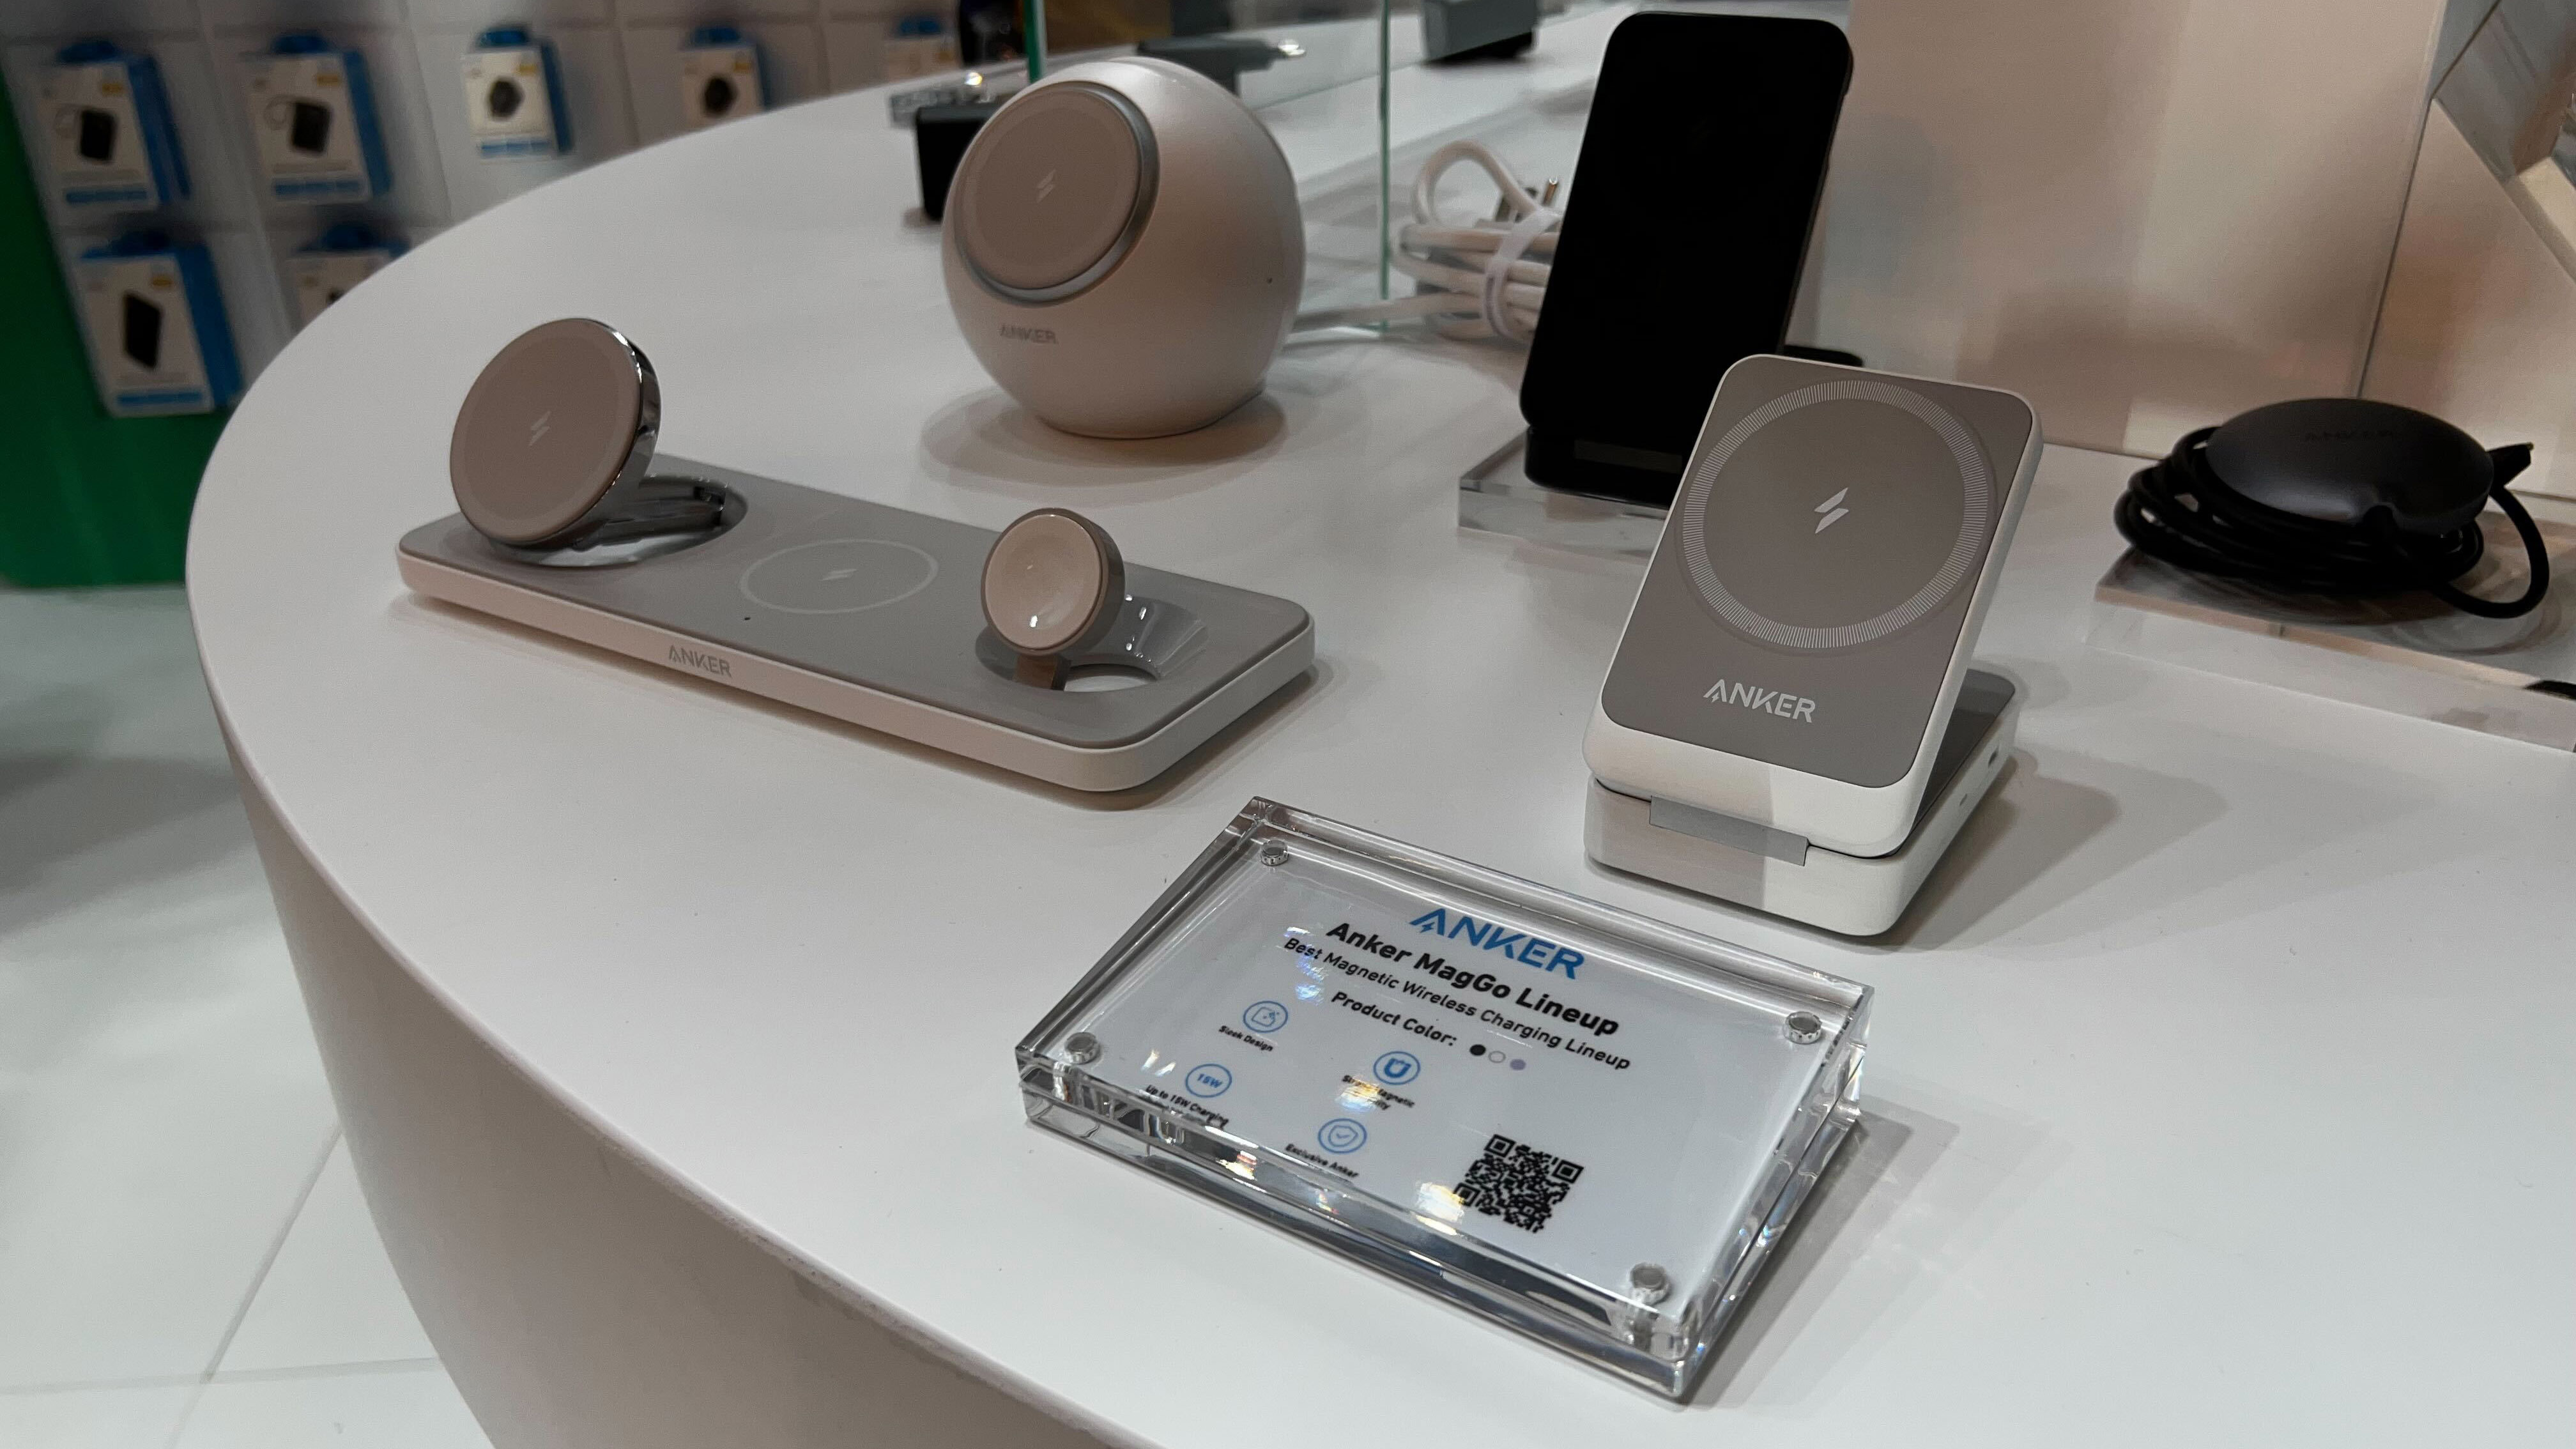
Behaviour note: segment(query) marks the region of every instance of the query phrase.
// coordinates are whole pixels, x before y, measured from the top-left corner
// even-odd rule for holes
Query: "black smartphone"
[[[1650,11],[1623,20],[1607,43],[1521,388],[1521,409],[1531,428],[1524,469],[1547,487],[1668,506],[1722,374],[1742,356],[1781,351],[1822,192],[1827,163],[1853,62],[1841,29],[1823,20]]]

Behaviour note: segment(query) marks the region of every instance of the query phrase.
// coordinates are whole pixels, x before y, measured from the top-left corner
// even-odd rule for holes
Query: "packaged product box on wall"
[[[485,159],[556,156],[569,153],[573,145],[555,48],[520,27],[497,27],[483,32],[462,60],[469,128],[479,156]]]
[[[359,51],[332,49],[318,33],[299,32],[281,36],[268,50],[245,58],[245,93],[261,184],[272,199],[287,202],[355,202],[382,196],[392,183],[365,58]]]
[[[684,125],[692,130],[765,110],[766,87],[759,47],[731,26],[700,27],[689,36],[681,52],[681,113]]]
[[[181,576],[188,520],[198,478],[223,422],[222,414],[113,418],[103,409],[67,277],[39,199],[48,137],[20,135],[17,107],[0,105],[0,274],[10,279],[0,292],[0,433],[9,439],[9,466],[0,469],[0,579],[27,589],[173,582]]]
[[[176,242],[156,230],[134,232],[83,254],[73,268],[74,286],[102,405],[118,417],[209,412],[229,404],[241,391],[241,372],[210,259],[203,245]]]
[[[958,43],[942,18],[933,14],[912,14],[898,18],[884,52],[884,73],[888,79],[911,79],[945,73],[961,67]]]
[[[311,324],[324,310],[408,249],[401,239],[383,236],[362,223],[341,223],[287,258],[286,267],[298,329]]]
[[[42,73],[35,111],[49,159],[50,178],[58,202],[73,210],[127,211],[156,208],[189,196],[189,181],[157,65],[150,56],[124,50],[111,41],[93,38],[64,47]]]

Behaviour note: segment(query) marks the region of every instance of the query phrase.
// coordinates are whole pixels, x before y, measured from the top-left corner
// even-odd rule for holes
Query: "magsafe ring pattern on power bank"
[[[1689,573],[1703,603],[1729,625],[1766,642],[1798,650],[1834,650],[1885,638],[1930,614],[1967,580],[1982,555],[1996,517],[1993,471],[1972,430],[1947,409],[1919,394],[1884,383],[1857,379],[1814,384],[1774,400],[1740,420],[1692,467],[1684,480],[1679,534]],[[1837,455],[1844,471],[1814,474],[1813,459]]]

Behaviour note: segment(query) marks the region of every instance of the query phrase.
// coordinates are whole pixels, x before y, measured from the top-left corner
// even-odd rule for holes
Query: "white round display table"
[[[431,1336],[498,1447],[1082,1443],[1245,1449],[1313,1445],[2544,1444],[2576,1436],[2576,1085],[2571,1085],[2576,759],[2530,746],[2087,649],[2091,584],[2118,550],[2108,508],[2132,461],[2057,450],[2046,461],[1979,652],[2028,692],[2017,760],[1892,937],[1856,945],[1602,871],[1584,859],[1582,732],[1639,569],[1458,529],[1453,481],[1516,425],[1513,351],[1402,335],[1293,343],[1260,400],[1209,431],[1152,443],[1097,443],[1049,432],[992,390],[952,326],[902,134],[864,94],[719,128],[561,180],[442,235],[331,309],[269,368],[223,435],[198,503],[188,575],[199,635],[372,1209]],[[1691,1403],[1674,1406],[1024,1123],[1011,1047],[1241,806],[1258,794],[1868,982],[1879,990],[1862,1127]],[[992,527],[1040,504],[1085,511],[1136,561],[1294,598],[1314,615],[1313,677],[1144,790],[1087,798],[422,600],[397,582],[396,538],[451,509],[444,463],[453,411],[481,363],[522,328],[564,315],[610,320],[660,369],[665,451]]]

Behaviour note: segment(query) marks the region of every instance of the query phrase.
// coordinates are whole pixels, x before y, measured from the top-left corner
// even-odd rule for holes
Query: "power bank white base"
[[[1941,748],[1949,771],[1938,770],[1913,831],[1894,852],[1874,857],[1848,856],[1760,824],[1621,792],[1594,779],[1587,792],[1586,852],[1600,864],[1845,935],[1873,936],[1892,928],[1998,777],[2013,744],[2021,699],[2009,681],[1985,671],[1971,671]]]

